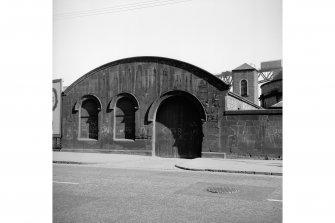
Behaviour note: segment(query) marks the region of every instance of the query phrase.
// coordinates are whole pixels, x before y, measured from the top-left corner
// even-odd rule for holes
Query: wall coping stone
[[[248,104],[249,105],[250,105],[258,109],[263,109],[263,108],[250,101],[249,100],[242,97],[233,92],[229,91],[228,90],[228,95],[233,97]]]
[[[239,110],[225,111],[223,115],[282,115],[282,109],[264,109],[260,110]]]

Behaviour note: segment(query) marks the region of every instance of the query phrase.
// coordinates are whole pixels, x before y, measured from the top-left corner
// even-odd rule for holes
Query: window
[[[248,95],[248,91],[247,90],[248,86],[246,85],[248,85],[247,80],[242,80],[241,83],[241,96],[243,97],[247,97]]]
[[[122,139],[135,140],[135,112],[136,112],[138,108],[138,104],[135,98],[129,94],[123,94],[118,97],[115,107],[114,132],[114,139]]]
[[[80,113],[80,138],[87,139],[93,139],[97,140],[98,138],[99,127],[98,126],[98,113],[99,111],[97,102],[93,99],[90,98],[83,101],[81,106]]]

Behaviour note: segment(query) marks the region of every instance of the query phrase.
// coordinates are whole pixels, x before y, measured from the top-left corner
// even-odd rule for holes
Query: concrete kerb
[[[68,161],[53,161],[53,163],[58,164],[67,164],[82,165],[89,165],[100,164],[98,163],[88,162],[84,162]]]
[[[283,176],[281,169],[282,163],[274,163],[274,165],[269,165],[269,163],[255,160],[238,160],[216,159],[201,158],[192,160],[174,159],[168,159],[155,157],[141,156],[135,155],[113,154],[108,155],[106,154],[94,154],[66,152],[54,152],[53,161],[54,164],[92,165],[127,168],[134,168],[165,169],[174,169],[174,168],[191,171],[200,171],[217,172],[232,173],[249,174]],[[280,168],[275,168],[272,166],[277,166]]]
[[[175,165],[175,167],[186,170],[195,171],[203,171],[216,172],[233,173],[248,174],[265,175],[269,175],[280,176],[284,175],[282,173],[268,172],[250,171],[245,171],[233,170],[215,169],[200,169],[183,167],[178,165]]]

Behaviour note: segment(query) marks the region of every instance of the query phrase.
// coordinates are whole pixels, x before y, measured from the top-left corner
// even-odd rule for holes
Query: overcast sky
[[[254,64],[258,68],[263,61],[282,59],[282,0],[277,0],[54,0],[53,49],[53,78],[63,78],[63,86],[67,86],[86,73],[99,66],[112,61],[133,56],[158,56],[171,58],[187,62],[202,68],[214,74],[233,69],[244,63]]]

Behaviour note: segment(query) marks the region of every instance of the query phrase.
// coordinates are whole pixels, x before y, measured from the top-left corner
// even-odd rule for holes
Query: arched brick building
[[[248,141],[242,142],[234,128],[243,122],[246,127],[247,114],[224,114],[230,111],[245,108],[249,111],[262,109],[260,107],[229,91],[229,86],[215,76],[204,70],[193,65],[177,60],[159,57],[134,57],[118,60],[101,66],[84,75],[67,88],[63,93],[62,102],[62,144],[64,150],[110,152],[114,152],[153,155],[164,157],[185,157],[189,158],[205,156],[211,154],[217,156],[228,153],[233,153],[246,155],[250,154],[250,149],[260,155],[268,154],[281,155],[281,147],[271,145],[266,148],[254,143],[257,137],[262,138],[258,133],[243,136]],[[245,120],[238,124],[242,116]],[[264,119],[257,116],[259,121]],[[252,125],[257,126],[257,121]]]

